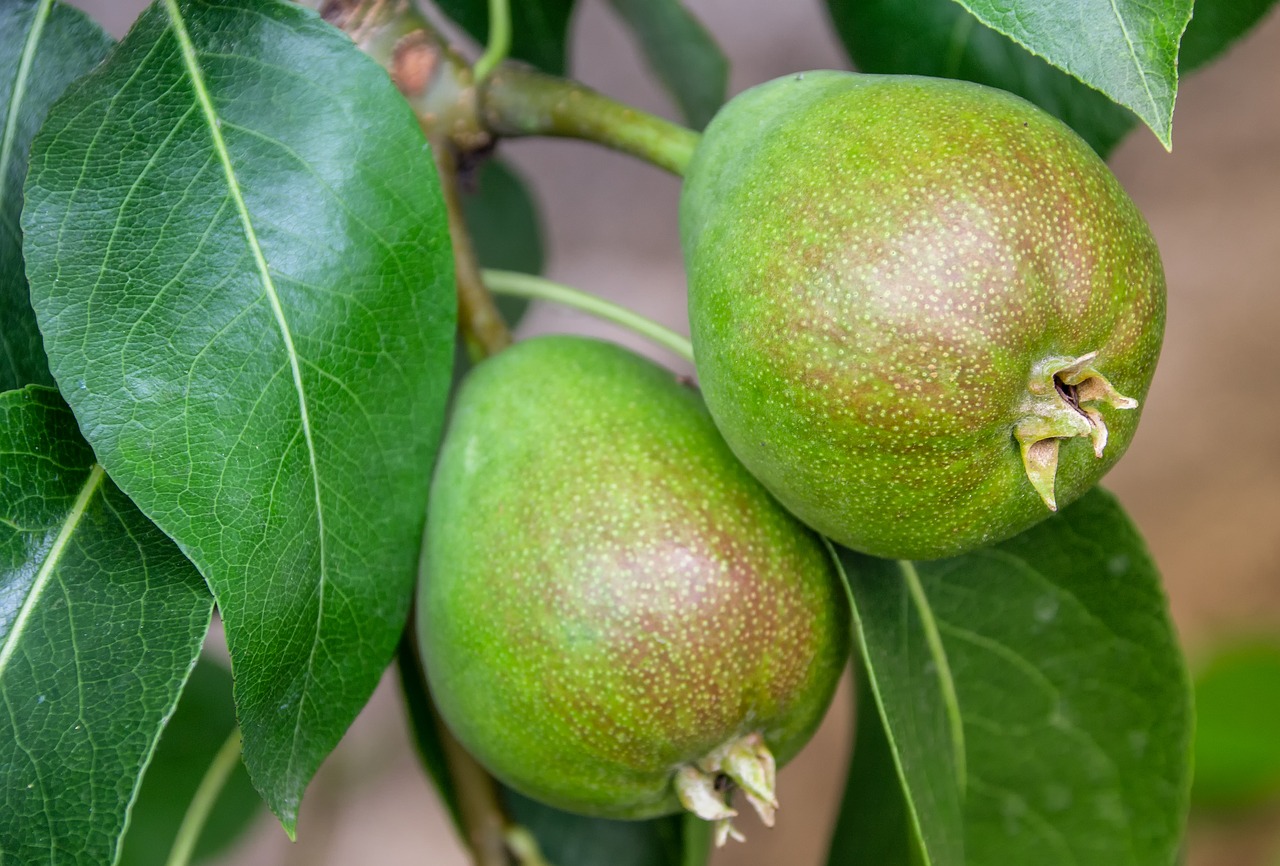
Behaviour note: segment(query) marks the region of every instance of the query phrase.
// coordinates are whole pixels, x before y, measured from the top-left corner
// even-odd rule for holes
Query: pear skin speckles
[[[569,810],[616,818],[647,817],[680,809],[675,782],[679,768],[695,766],[728,743],[756,736],[771,756],[785,762],[808,740],[829,702],[848,653],[849,611],[843,588],[818,537],[783,509],[731,454],[698,396],[668,372],[616,346],[582,338],[556,337],[524,341],[476,367],[460,393],[434,476],[419,595],[419,631],[429,683],[444,718],[461,742],[499,778],[527,795]],[[746,759],[733,752],[736,773]]]
[[[1165,285],[1159,255],[1146,223],[1102,161],[1066,126],[1018,97],[974,84],[923,78],[818,72],[773,81],[735,97],[709,125],[686,174],[679,215],[690,288],[690,323],[699,377],[710,411],[736,454],[779,500],[809,525],[847,546],[879,556],[925,559],[958,554],[1018,533],[1082,494],[1119,459],[1132,437],[1158,358],[1165,316]],[[1097,399],[1048,426],[1074,430],[1054,444],[1031,448],[1026,395],[1035,369],[1050,359],[1091,357],[1092,380],[1125,400]]]

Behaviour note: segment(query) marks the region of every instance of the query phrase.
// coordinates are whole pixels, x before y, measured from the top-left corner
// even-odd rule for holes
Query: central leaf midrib
[[[166,11],[180,48],[185,68],[209,130],[215,152],[224,170],[230,196],[235,205],[267,298],[281,333],[299,402],[300,421],[307,448],[315,501],[320,567],[315,635],[312,639],[307,664],[308,675],[313,670],[324,606],[325,585],[327,581],[324,519],[318,466],[301,366],[287,318],[260,244],[221,130],[218,117],[197,60],[196,49],[186,28],[176,0],[165,0]],[[304,711],[307,689],[304,684],[303,694],[298,697],[298,720]],[[290,763],[292,767],[294,756],[291,752]]]
[[[0,209],[4,206],[9,164],[13,157],[13,147],[16,137],[17,119],[25,95],[26,85],[34,59],[36,50],[52,7],[52,0],[42,0],[35,12],[32,24],[23,47],[11,92],[2,135],[0,139]]]
[[[1111,0],[1110,4],[1134,65],[1138,72],[1139,78],[1153,113],[1159,111],[1159,106],[1155,96],[1151,89],[1148,74],[1137,54],[1137,50],[1122,14],[1116,4],[1115,0]]]
[[[949,732],[955,757],[957,781],[961,794],[967,787],[967,758],[963,722],[954,680],[942,641],[939,627],[924,589],[914,562],[907,560],[899,560],[898,565],[903,574],[910,596],[918,611],[926,643],[935,664],[947,718]]]
[[[64,552],[85,513],[92,498],[100,487],[105,477],[103,468],[95,463],[92,467],[45,558],[37,572],[25,599],[0,647],[0,680],[19,643],[27,623],[57,568]]]

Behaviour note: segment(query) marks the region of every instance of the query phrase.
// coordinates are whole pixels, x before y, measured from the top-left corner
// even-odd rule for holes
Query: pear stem
[[[497,270],[485,270],[481,272],[485,284],[492,293],[556,302],[588,313],[623,326],[671,351],[688,362],[693,363],[693,350],[689,340],[665,327],[628,309],[577,289],[536,276],[514,272]]]
[[[200,783],[181,822],[165,866],[188,866],[196,845],[216,802],[232,772],[241,759],[241,733],[238,725],[232,731],[218,751]]]
[[[577,82],[548,75],[518,65],[504,64],[484,82],[479,95],[480,114],[484,127],[497,136],[526,136],[533,135],[576,138],[589,141],[639,158],[679,176],[683,176],[700,136],[694,131],[611,99]]]

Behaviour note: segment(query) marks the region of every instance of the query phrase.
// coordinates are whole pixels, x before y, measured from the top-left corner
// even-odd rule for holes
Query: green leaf
[[[484,163],[469,177],[469,186],[463,199],[464,218],[472,239],[477,257],[483,267],[535,274],[541,273],[544,265],[544,246],[537,205],[519,172],[500,161],[492,160]]]
[[[515,0],[511,5],[512,42],[509,57],[527,62],[551,74],[562,75],[566,72],[568,29],[576,0]],[[486,43],[489,29],[488,0],[436,0],[436,4],[442,12],[458,24],[482,45]]]
[[[702,130],[725,101],[729,74],[728,61],[710,34],[679,0],[610,0],[613,7],[634,33],[650,68],[676,100],[686,121],[695,129]]]
[[[1277,0],[1195,0],[1192,20],[1183,36],[1179,51],[1179,70],[1183,74],[1193,71],[1218,57],[1232,44],[1254,27],[1276,4]]]
[[[835,829],[830,842],[828,866],[909,866],[917,861],[915,838],[894,759],[865,669],[860,668],[857,675],[856,734],[852,758]]]
[[[1239,644],[1219,651],[1196,677],[1195,777],[1192,792],[1193,802],[1198,806],[1220,809],[1245,808],[1280,794],[1280,644],[1274,640]]]
[[[31,384],[54,385],[30,303],[22,256],[22,238],[19,223],[29,147],[50,106],[72,82],[93,67],[108,51],[112,40],[82,12],[50,0],[12,0],[0,6],[0,392]]]
[[[473,242],[475,253],[482,267],[540,275],[544,266],[544,245],[537,205],[525,182],[516,170],[499,161],[486,161],[470,177],[470,187],[463,199],[464,218]],[[508,324],[514,327],[526,312],[529,304],[526,299],[502,296],[495,299]]]
[[[212,601],[199,575],[178,550],[108,479],[77,430],[75,420],[56,392],[38,385],[0,395],[0,708],[0,858],[7,864],[112,864],[143,772],[198,654],[211,617]]]
[[[53,109],[33,147],[23,224],[32,297],[55,377],[103,464],[124,490],[196,563],[215,593],[227,632],[247,766],[256,786],[291,834],[303,789],[369,697],[393,653],[407,616],[432,462],[450,375],[455,313],[447,227],[433,161],[415,119],[383,71],[339,32],[293,4],[252,0],[163,0],[147,10],[109,58]]]
[[[953,0],[828,0],[828,8],[836,29],[856,65],[865,72],[887,74],[912,74],[964,79],[1008,90],[1033,102],[1063,120],[1105,157],[1138,121],[1132,112],[981,23]],[[1183,38],[1179,67],[1184,75],[1213,59],[1255,24],[1276,0],[1197,0],[1195,14]]]
[[[513,818],[533,833],[546,860],[558,866],[684,866],[683,818],[679,815],[643,821],[617,821],[571,814],[539,803],[508,789],[505,798]]]
[[[201,658],[185,687],[178,707],[166,728],[145,775],[130,820],[118,866],[164,866],[185,813],[210,764],[236,726],[230,670],[207,656]],[[243,834],[263,808],[243,766],[239,761],[222,789],[208,817],[193,856],[194,861],[204,860],[226,849]]]
[[[1178,77],[1177,58],[1179,43],[1192,14],[1192,0],[1154,0],[1122,2],[1115,0],[956,0],[983,23],[1135,112],[1154,132],[1167,149],[1171,147],[1172,119]]]
[[[1157,573],[1140,537],[1111,495],[1096,490],[1028,532],[993,547],[954,559],[914,563],[877,560],[844,551],[840,554],[851,586],[863,655],[926,862],[930,866],[1105,863],[1111,866],[1163,866],[1174,861],[1182,835],[1188,800],[1191,714],[1188,682]]]

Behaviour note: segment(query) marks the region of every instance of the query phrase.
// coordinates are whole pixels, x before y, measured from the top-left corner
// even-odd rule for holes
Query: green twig
[[[187,866],[210,814],[225,784],[241,757],[241,731],[236,726],[218,751],[201,781],[190,803],[178,830],[166,866]]]
[[[510,825],[506,833],[506,842],[509,850],[521,866],[552,866],[544,858],[536,839],[528,829],[519,825]]]
[[[479,96],[481,123],[497,136],[553,136],[583,139],[637,157],[677,175],[683,175],[699,138],[699,133],[613,100],[576,82],[547,75],[515,64],[504,64],[493,72],[481,88]]]
[[[510,9],[508,0],[489,0],[489,26],[487,46],[484,52],[474,65],[474,80],[478,83],[484,81],[488,76],[509,53],[511,42],[511,22]]]
[[[489,290],[495,293],[556,302],[588,313],[623,326],[666,348],[692,364],[694,360],[692,346],[688,339],[626,308],[562,284],[535,276],[502,270],[482,270],[482,277]]]
[[[502,62],[510,44],[509,0],[489,0],[491,27],[486,51],[473,68],[411,3],[380,0],[296,0],[303,5],[319,10],[328,22],[348,33],[358,46],[386,68],[415,113],[434,147],[446,140],[463,156],[490,148],[495,136],[552,136],[582,139],[631,155],[678,175],[684,172],[699,138],[698,133],[611,99],[579,83],[541,73],[520,64]]]

